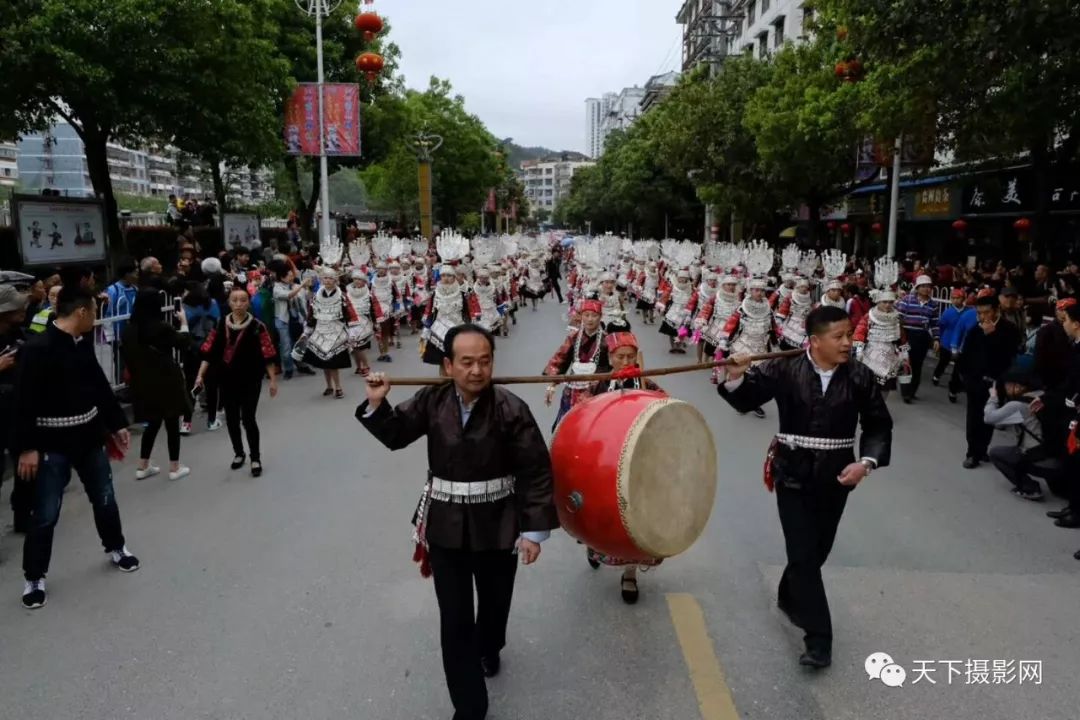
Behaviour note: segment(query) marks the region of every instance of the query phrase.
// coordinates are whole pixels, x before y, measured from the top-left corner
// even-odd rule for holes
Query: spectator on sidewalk
[[[976,299],[977,325],[968,335],[961,353],[959,363],[967,396],[967,417],[966,424],[967,450],[963,468],[974,469],[980,462],[989,460],[987,453],[994,429],[984,422],[984,411],[991,389],[1011,366],[1020,343],[1019,331],[1001,316],[997,297],[991,292]]]
[[[220,306],[208,295],[204,286],[199,283],[190,283],[183,299],[183,308],[193,345],[184,353],[184,372],[187,393],[192,393],[195,387],[195,381],[202,360],[200,348],[221,318]],[[214,432],[223,426],[217,416],[218,404],[218,383],[215,376],[209,373],[205,379],[204,391],[206,400],[207,422],[207,429]],[[182,419],[180,430],[181,435],[191,434],[193,411],[189,410]]]
[[[906,334],[909,347],[909,358],[912,376],[910,382],[901,385],[901,392],[904,403],[909,403],[916,398],[916,394],[921,383],[923,365],[931,346],[940,352],[939,332],[937,316],[938,312],[937,303],[932,297],[933,287],[931,278],[926,275],[918,275],[915,281],[914,292],[906,296],[896,304],[896,309],[900,313],[902,326]]]
[[[943,312],[939,322],[939,336],[938,363],[932,375],[932,384],[938,386],[950,362],[956,363],[962,343],[961,322],[965,315],[976,316],[976,310],[966,304],[966,295],[963,289],[957,288],[951,291],[950,306]],[[956,364],[954,364],[948,388],[950,398],[954,398],[961,388],[961,379]]]
[[[49,569],[54,529],[58,521],[65,487],[70,481],[73,470],[78,473],[93,508],[95,524],[104,548],[117,568],[128,573],[139,569],[139,560],[126,549],[105,443],[107,436],[120,451],[125,451],[130,441],[126,417],[94,353],[92,342],[87,339],[97,316],[97,302],[91,290],[76,286],[65,287],[58,297],[56,320],[49,324],[45,332],[23,345],[16,384],[14,449],[19,455],[18,476],[21,482],[32,483],[32,515],[24,545],[23,566],[25,581],[22,602],[29,609],[41,608],[46,602],[45,577]]]
[[[1027,334],[1027,319],[1021,301],[1019,289],[1012,287],[1005,287],[999,295],[999,303],[1002,316],[1016,327],[1019,332],[1022,347]],[[1034,312],[1039,312],[1038,307],[1030,304],[1029,308]]]
[[[191,412],[191,399],[186,389],[182,369],[175,359],[175,351],[186,352],[192,344],[185,313],[178,312],[179,330],[166,320],[161,309],[163,298],[159,291],[147,288],[139,291],[130,323],[123,333],[122,352],[130,374],[130,385],[135,421],[146,423],[142,438],[140,458],[135,475],[138,481],[158,474],[161,469],[150,463],[154,442],[163,424],[166,431],[170,464],[169,480],[178,480],[190,474],[190,469],[180,464],[180,419]]]
[[[1062,468],[1064,445],[1064,434],[1060,414],[1036,400],[1042,393],[1036,389],[1037,379],[1020,369],[1013,369],[990,392],[990,396],[984,409],[984,421],[988,426],[1003,427],[1014,434],[1013,441],[991,447],[989,451],[990,462],[1013,484],[1012,492],[1023,499],[1038,501],[1044,500],[1042,487],[1036,478],[1044,478],[1051,488],[1057,487]]]
[[[27,338],[23,328],[29,297],[20,293],[12,286],[0,286],[0,486],[2,486],[7,466],[8,453],[16,457],[12,444],[14,431],[13,423],[14,417],[17,369],[21,354],[21,349]],[[28,486],[24,483],[16,482],[13,486],[10,501],[14,519],[14,532],[25,533],[30,519],[30,495]]]
[[[1052,391],[1062,388],[1067,378],[1072,347],[1072,342],[1064,327],[1067,316],[1066,311],[1068,307],[1077,303],[1075,299],[1070,298],[1058,302],[1055,311],[1055,320],[1041,327],[1036,336],[1034,359],[1034,371],[1045,389]]]
[[[274,263],[271,270],[275,278],[273,293],[275,318],[274,322],[278,337],[278,353],[286,381],[291,379],[297,368],[291,353],[293,341],[291,325],[300,320],[293,314],[293,303],[300,294],[312,284],[311,278],[306,279],[301,283],[295,282],[295,274],[288,264],[279,261]]]

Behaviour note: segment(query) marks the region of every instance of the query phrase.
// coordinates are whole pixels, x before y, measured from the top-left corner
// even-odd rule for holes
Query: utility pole
[[[899,197],[899,191],[902,162],[902,138],[898,137],[895,141],[893,163],[893,168],[891,181],[888,226],[887,257],[895,258],[896,253]]]

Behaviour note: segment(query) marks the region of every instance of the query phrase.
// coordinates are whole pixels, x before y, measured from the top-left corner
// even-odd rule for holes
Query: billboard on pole
[[[327,156],[359,156],[361,152],[360,137],[359,84],[324,84],[324,104],[325,110],[324,127]],[[296,87],[285,109],[285,141],[289,155],[319,156],[318,87],[317,83],[302,83]]]

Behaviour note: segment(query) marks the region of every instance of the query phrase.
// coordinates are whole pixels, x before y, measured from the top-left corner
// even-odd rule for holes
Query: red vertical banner
[[[355,84],[325,84],[324,90],[326,156],[357,156],[361,154],[360,138],[359,95],[359,86]],[[294,91],[285,108],[285,140],[288,154],[319,156],[318,111],[318,85],[313,83],[301,83]]]

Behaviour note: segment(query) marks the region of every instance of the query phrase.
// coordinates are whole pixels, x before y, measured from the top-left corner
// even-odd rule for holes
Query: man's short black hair
[[[1075,322],[1080,322],[1080,303],[1072,303],[1063,309],[1068,318]]]
[[[998,298],[995,294],[990,296],[976,298],[975,303],[977,307],[991,307],[995,309],[1000,308],[1000,303]]]
[[[823,305],[814,309],[807,315],[806,322],[806,330],[808,336],[820,335],[827,331],[829,327],[834,323],[850,319],[849,315],[844,309],[832,306]]]
[[[445,355],[451,362],[454,358],[454,352],[453,348],[455,339],[462,335],[475,334],[483,336],[488,342],[492,355],[495,353],[495,337],[491,331],[481,326],[474,323],[466,323],[451,328],[446,334],[444,339]]]
[[[59,290],[55,311],[58,318],[68,317],[80,308],[93,309],[96,300],[93,292],[87,288],[76,285],[65,285]]]

